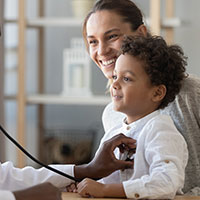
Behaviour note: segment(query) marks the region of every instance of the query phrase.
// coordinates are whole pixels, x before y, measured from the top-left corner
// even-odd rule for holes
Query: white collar
[[[133,132],[138,131],[151,119],[160,114],[160,110],[157,110],[147,115],[142,118],[138,119],[138,120],[133,122],[129,124],[126,123],[126,118],[124,118],[122,125],[123,130],[133,130],[135,131]]]

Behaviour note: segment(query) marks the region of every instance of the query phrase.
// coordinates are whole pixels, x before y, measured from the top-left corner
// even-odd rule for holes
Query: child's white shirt
[[[122,182],[127,198],[137,198],[135,199],[145,198],[156,199],[154,198],[165,199],[173,198],[178,193],[182,193],[181,189],[184,187],[185,169],[187,164],[188,154],[187,145],[183,137],[176,128],[170,116],[161,114],[160,111],[156,111],[128,125],[124,121],[107,132],[102,139],[100,146],[105,141],[120,133],[137,140],[137,147],[135,156],[133,169],[129,169],[122,171],[118,170],[100,181],[106,184]],[[117,147],[114,152],[117,159],[119,159],[121,155]]]

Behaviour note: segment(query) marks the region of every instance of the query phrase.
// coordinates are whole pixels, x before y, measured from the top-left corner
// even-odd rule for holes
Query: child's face
[[[126,54],[124,55],[120,55],[117,60],[114,72],[113,79],[113,83],[111,86],[111,94],[114,105],[114,109],[121,112],[126,113],[127,117],[129,123],[141,118],[155,110],[157,105],[152,99],[155,94],[155,88],[157,87],[152,85],[148,76],[143,67],[143,63],[130,55]]]

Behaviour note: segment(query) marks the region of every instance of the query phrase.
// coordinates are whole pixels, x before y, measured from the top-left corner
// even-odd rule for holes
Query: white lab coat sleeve
[[[15,168],[12,163],[13,162],[7,162],[0,164],[0,189],[2,190],[6,190],[13,191],[27,188],[39,184],[46,182],[50,182],[51,183],[55,186],[61,188],[62,188],[70,184],[72,181],[45,168],[36,169],[30,166],[22,168],[23,169]],[[74,165],[50,165],[53,167],[59,170],[72,176],[74,176]]]

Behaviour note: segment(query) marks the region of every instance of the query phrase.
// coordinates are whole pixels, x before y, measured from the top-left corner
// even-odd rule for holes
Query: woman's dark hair
[[[151,36],[147,37],[139,36],[133,37],[129,36],[124,39],[121,49],[122,54],[128,54],[133,56],[137,59],[143,63],[144,69],[149,77],[152,84],[156,86],[161,85],[165,85],[166,89],[167,89],[166,94],[161,103],[159,107],[161,109],[167,106],[171,102],[175,99],[175,97],[179,92],[181,88],[182,81],[186,76],[185,72],[185,68],[187,64],[187,57],[185,57],[183,51],[181,47],[177,45],[170,45],[168,46],[163,38],[159,36]]]
[[[92,9],[88,14],[85,19],[83,25],[83,37],[85,41],[87,47],[88,49],[88,45],[86,41],[87,35],[86,27],[88,19],[94,13],[98,11],[107,10],[113,11],[120,15],[121,16],[123,21],[126,22],[130,23],[132,31],[136,31],[139,26],[143,24],[143,17],[141,12],[139,8],[130,0],[98,0],[94,5]]]

